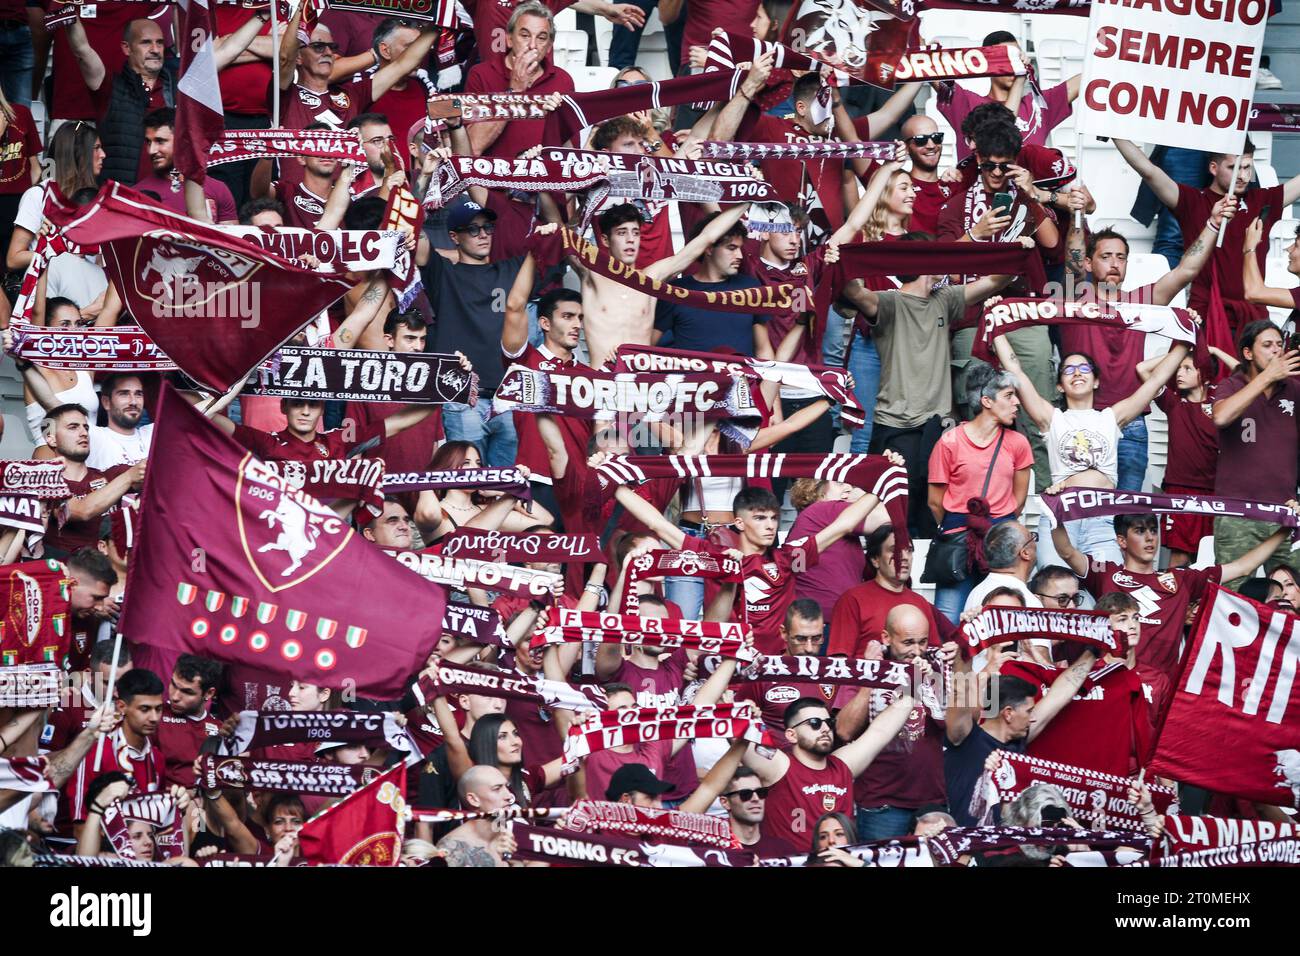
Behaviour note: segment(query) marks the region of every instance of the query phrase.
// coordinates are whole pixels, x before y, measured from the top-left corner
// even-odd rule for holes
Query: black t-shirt
[[[959,827],[974,826],[979,822],[971,816],[969,809],[973,793],[984,771],[984,762],[994,750],[1001,749],[1020,753],[1024,753],[1026,741],[1022,739],[1002,743],[978,726],[974,726],[961,744],[955,745],[944,737],[944,771],[950,812]]]
[[[656,306],[655,328],[665,333],[661,346],[694,351],[711,351],[720,346],[729,346],[741,355],[754,356],[753,325],[766,323],[768,317],[756,314],[703,309],[680,302],[660,302]],[[674,280],[674,285],[691,290],[717,293],[742,289],[759,287],[763,284],[751,275],[738,274],[718,282],[702,282],[693,277],[684,277]]]
[[[445,743],[432,751],[421,766],[417,793],[418,805],[423,808],[460,809],[456,781],[449,764]]]
[[[477,266],[451,262],[436,252],[432,252],[428,263],[421,270],[422,280],[436,319],[429,351],[441,353],[464,352],[472,362],[482,389],[494,389],[499,385],[504,372],[501,361],[500,343],[504,320],[504,303],[523,261],[523,256]]]

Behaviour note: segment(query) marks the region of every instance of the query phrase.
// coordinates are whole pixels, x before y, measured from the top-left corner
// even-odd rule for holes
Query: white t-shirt
[[[104,269],[97,264],[95,256],[87,257],[70,253],[62,253],[51,258],[47,270],[47,298],[62,297],[68,298],[80,308],[85,308],[97,299],[107,288],[107,279]]]
[[[985,579],[975,586],[969,594],[963,609],[965,611],[982,608],[986,595],[999,588],[1010,588],[1020,593],[1025,602],[1025,606],[1031,608],[1043,608],[1042,602],[1027,586],[1024,582],[1015,576],[998,572],[990,572]],[[985,667],[987,662],[987,651],[981,651],[972,659],[971,666],[972,671],[977,673]],[[1024,642],[1050,649],[1051,641],[1043,639],[1035,639]]]
[[[14,225],[26,229],[35,235],[40,232],[47,189],[47,183],[42,183],[26,189],[20,199]]]
[[[1113,409],[1072,409],[1063,411],[1057,407],[1053,412],[1049,429],[1044,435],[1052,481],[1056,483],[1088,469],[1096,469],[1115,483],[1118,479],[1117,445],[1120,438],[1120,430]]]
[[[86,462],[88,467],[104,470],[117,465],[132,464],[147,457],[152,436],[153,424],[138,427],[130,434],[122,434],[105,427],[92,425],[90,429],[90,454]]]

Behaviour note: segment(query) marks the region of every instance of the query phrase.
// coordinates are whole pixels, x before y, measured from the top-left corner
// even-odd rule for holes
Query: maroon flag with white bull
[[[152,461],[144,491],[139,539],[131,562],[120,630],[134,644],[148,645],[158,667],[186,652],[289,676],[316,685],[334,688],[353,681],[359,694],[388,699],[402,695],[408,677],[419,671],[440,636],[447,592],[415,575],[360,538],[336,513],[300,490],[215,427],[167,385],[157,408],[155,438],[168,452]]]
[[[212,144],[221,140],[224,130],[224,111],[215,60],[214,39],[216,35],[215,14],[208,0],[179,0],[182,14],[180,53],[180,72],[176,88],[176,121],[174,159],[175,166],[186,179],[202,184],[206,177],[207,155]]]
[[[1212,584],[1203,597],[1173,696],[1161,723],[1148,772],[1237,797],[1276,806],[1300,807],[1300,689],[1295,680],[1296,661],[1300,654],[1300,616],[1272,608]]]
[[[109,181],[91,203],[79,207],[67,201],[53,186],[44,215],[71,239],[84,245],[99,245],[105,257],[105,268],[131,314],[148,335],[185,374],[206,388],[224,392],[248,376],[253,369],[352,286],[342,271],[334,274],[318,272],[282,258],[211,226],[164,208],[119,183]]]

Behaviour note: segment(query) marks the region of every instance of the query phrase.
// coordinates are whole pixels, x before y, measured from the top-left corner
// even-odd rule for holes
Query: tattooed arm
[[[1061,710],[1071,701],[1082,686],[1097,659],[1095,650],[1089,648],[1066,670],[1057,677],[1042,698],[1032,709],[1027,741],[1032,742],[1048,725]]]
[[[1189,283],[1193,281],[1208,261],[1216,245],[1220,228],[1226,228],[1235,211],[1235,199],[1225,196],[1216,203],[1208,220],[1199,235],[1187,248],[1178,265],[1155,283],[1153,290],[1153,301],[1157,304],[1166,305]]]
[[[371,274],[369,281],[359,300],[357,305],[340,325],[333,336],[335,347],[341,349],[355,348],[360,338],[370,324],[377,318],[388,295],[388,285],[385,272],[377,270]]]
[[[1068,217],[1069,225],[1066,238],[1066,247],[1067,253],[1065,265],[1071,274],[1078,278],[1084,278],[1086,274],[1084,263],[1086,253],[1087,233],[1087,228],[1081,221],[1079,225],[1075,225],[1075,219],[1072,215]]]
[[[446,864],[449,867],[493,868],[507,865],[496,859],[486,847],[474,845],[459,839],[453,839],[453,835],[447,835],[436,845],[443,852]]]

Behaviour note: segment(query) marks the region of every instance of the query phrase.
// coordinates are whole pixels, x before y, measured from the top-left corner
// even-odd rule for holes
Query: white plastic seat
[[[575,30],[571,31],[557,31],[553,45],[553,62],[558,66],[572,73],[579,68],[585,68],[587,61],[587,57],[589,38],[585,31]]]
[[[604,66],[584,66],[570,69],[569,70],[575,84],[575,91],[579,93],[606,90],[610,88],[618,72],[615,68]]]

